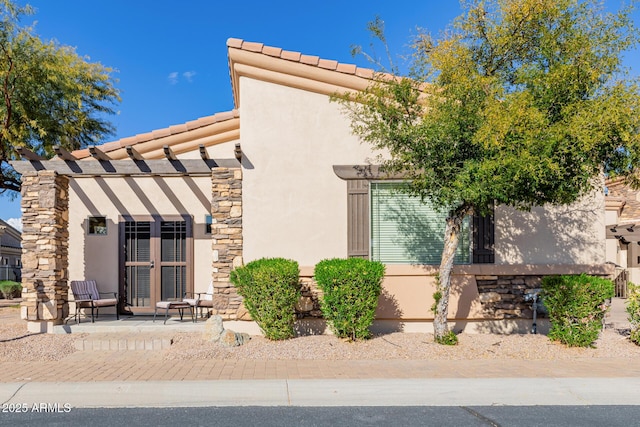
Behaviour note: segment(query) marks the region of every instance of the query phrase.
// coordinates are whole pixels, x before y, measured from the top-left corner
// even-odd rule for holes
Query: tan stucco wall
[[[205,234],[205,216],[209,214],[211,194],[211,177],[180,178],[140,177],[132,178],[110,177],[108,178],[77,178],[70,181],[69,208],[69,280],[96,279],[101,290],[118,291],[118,219],[120,215],[176,215],[187,213],[193,217],[194,243],[194,285],[195,291],[205,292],[211,280],[212,257],[211,244],[211,235]],[[88,216],[107,216],[108,234],[104,236],[86,235],[85,222]]]
[[[611,262],[622,266],[621,262],[620,245],[617,239],[606,239],[606,251],[606,262]],[[619,219],[619,211],[616,207],[615,209],[605,209],[605,225],[617,224]],[[626,263],[626,253],[625,255],[625,265]]]
[[[555,265],[547,264],[510,266],[506,265],[476,264],[454,266],[448,314],[450,320],[491,320],[495,318],[483,311],[475,277],[500,276],[539,276],[563,274],[577,274],[584,273],[607,276],[613,273],[614,268],[610,265]],[[383,282],[383,289],[376,314],[376,320],[428,321],[432,321],[434,316],[430,309],[434,301],[433,294],[436,290],[435,279],[438,269],[433,266],[387,265]],[[311,278],[313,274],[313,266],[302,266],[301,277]]]
[[[361,144],[350,132],[349,121],[337,103],[330,102],[327,96],[241,77],[241,140],[243,151],[252,166],[246,167],[243,181],[244,207],[245,262],[262,257],[284,256],[296,260],[302,265],[312,265],[324,258],[346,256],[346,183],[336,177],[332,170],[332,165],[377,163],[374,154],[366,143]],[[529,213],[503,207],[496,208],[496,264],[597,264],[605,262],[604,229],[604,194],[598,193],[573,206],[535,208]]]
[[[597,191],[571,206],[549,206],[533,208],[529,213],[502,206],[498,207],[495,212],[495,240],[496,264],[600,264],[605,262],[605,224],[604,193]]]
[[[234,154],[235,144],[240,142],[238,139],[211,146],[205,148],[208,154],[210,159],[234,159]],[[192,150],[194,151],[188,151],[175,156],[179,159],[199,159],[201,158],[199,150]]]
[[[325,257],[346,257],[347,233],[346,182],[336,176],[331,166],[337,164],[362,164],[373,155],[368,146],[360,143],[350,132],[349,124],[341,114],[339,104],[330,102],[326,96],[241,77],[241,142],[244,155],[253,166],[245,167],[243,186],[243,217],[245,262],[262,257],[286,257],[296,260],[302,265],[313,265]]]

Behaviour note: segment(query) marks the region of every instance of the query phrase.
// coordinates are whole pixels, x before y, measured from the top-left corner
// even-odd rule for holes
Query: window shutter
[[[492,264],[495,262],[494,239],[495,229],[493,212],[486,216],[473,215],[473,263],[478,264]]]
[[[369,258],[369,229],[370,225],[369,208],[369,182],[364,179],[360,180],[347,180],[348,237],[347,246],[347,257]]]

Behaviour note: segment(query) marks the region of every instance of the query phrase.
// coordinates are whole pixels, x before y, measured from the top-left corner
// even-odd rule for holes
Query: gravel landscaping
[[[512,359],[535,360],[556,360],[576,358],[640,358],[640,347],[630,342],[621,331],[607,329],[601,335],[594,348],[571,348],[552,342],[545,335],[460,334],[458,346],[445,346],[434,344],[431,334],[409,333],[394,333],[376,336],[367,341],[354,343],[344,341],[330,335],[300,337],[284,341],[271,341],[256,335],[244,346],[230,348],[204,341],[199,333],[176,333],[173,346],[163,353],[164,359],[175,360],[221,359],[251,359],[256,360],[277,359],[281,360],[292,359],[317,360],[361,359],[376,360],[386,359],[429,360]],[[67,335],[31,334],[27,332],[25,323],[19,319],[17,308],[0,308],[0,361],[17,361],[60,360],[75,352],[73,341],[84,334]]]
[[[45,361],[58,360],[62,359],[76,351],[73,345],[74,341],[79,336],[44,334],[36,334],[28,332],[26,327],[26,323],[19,318],[19,308],[13,307],[0,307],[0,362],[13,361],[20,361],[24,362],[33,361]]]

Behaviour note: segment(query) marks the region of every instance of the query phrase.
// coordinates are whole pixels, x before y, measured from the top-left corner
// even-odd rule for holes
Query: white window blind
[[[419,198],[410,196],[397,190],[403,183],[393,182],[371,182],[371,259],[390,264],[440,264],[441,258],[447,211],[437,211],[429,202],[423,203]],[[470,263],[470,232],[468,216],[463,223],[459,244],[455,258],[455,263],[462,264]]]

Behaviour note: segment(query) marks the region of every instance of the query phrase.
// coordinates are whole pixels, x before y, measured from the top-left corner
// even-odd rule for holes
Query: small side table
[[[165,309],[165,316],[164,323],[165,325],[168,318],[168,314],[169,310],[173,309],[177,309],[179,312],[181,322],[183,318],[184,309],[190,309],[191,312],[192,322],[195,322],[193,307],[187,302],[177,301],[158,301],[155,306],[154,317],[153,322],[155,322],[158,310],[159,309]]]

